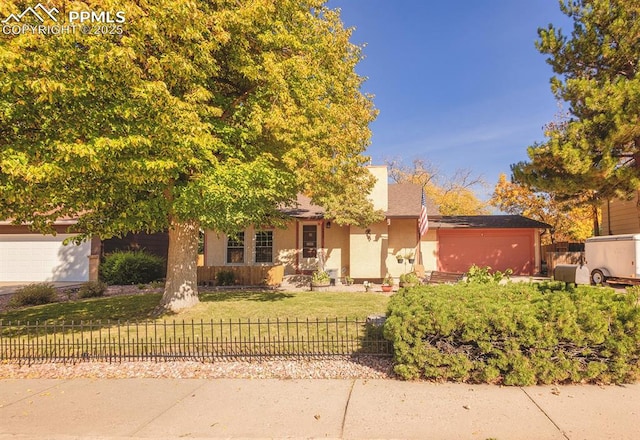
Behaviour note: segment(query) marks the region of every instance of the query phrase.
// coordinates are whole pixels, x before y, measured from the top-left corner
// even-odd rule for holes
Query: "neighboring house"
[[[14,281],[25,282],[39,282],[50,281],[79,282],[97,279],[97,270],[99,262],[100,246],[100,240],[93,240],[77,245],[72,244],[64,245],[63,240],[75,236],[67,231],[77,223],[72,219],[61,219],[54,224],[56,235],[44,235],[33,231],[26,226],[18,225],[13,225],[6,221],[0,222],[0,282]]]
[[[635,234],[640,232],[640,201],[637,192],[635,196],[632,200],[611,199],[602,205],[602,218],[601,235]]]
[[[119,249],[143,249],[166,258],[168,246],[168,234],[128,234],[124,237],[106,240],[102,242],[96,238],[77,245],[72,243],[65,245],[64,240],[74,236],[73,231],[76,219],[61,219],[54,224],[56,235],[45,235],[35,232],[24,225],[14,225],[6,221],[0,221],[0,282],[82,282],[98,279],[98,268],[101,256]]]
[[[440,216],[436,206],[428,200],[429,230],[422,238],[418,235],[418,219],[421,207],[421,187],[414,184],[388,184],[387,167],[369,167],[378,181],[370,196],[375,208],[385,212],[385,219],[366,228],[351,226],[340,226],[324,218],[324,208],[311,204],[308,198],[299,196],[297,207],[285,211],[292,218],[285,229],[250,227],[233,238],[214,231],[205,231],[205,266],[285,265],[285,275],[310,273],[324,263],[325,268],[340,277],[347,275],[357,280],[380,280],[388,273],[395,277],[412,270],[413,265],[405,260],[399,264],[395,256],[415,254],[415,264],[420,264],[427,271],[438,270],[464,272],[473,264],[491,267],[495,270],[512,269],[517,275],[533,275],[541,271],[540,233],[549,225],[519,216]]]

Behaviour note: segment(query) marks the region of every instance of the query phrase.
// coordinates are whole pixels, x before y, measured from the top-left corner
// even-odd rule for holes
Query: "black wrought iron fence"
[[[227,358],[361,356],[389,356],[392,352],[391,343],[383,339],[380,321],[339,319],[319,320],[286,320],[189,321],[174,321],[131,323],[125,322],[35,323],[7,322],[0,321],[0,361],[27,363],[59,361],[70,362],[94,360],[113,362],[128,360],[162,360],[179,359],[204,361]]]

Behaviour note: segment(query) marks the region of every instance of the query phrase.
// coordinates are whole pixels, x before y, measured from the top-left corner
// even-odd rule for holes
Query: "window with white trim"
[[[244,232],[241,232],[233,236],[228,237],[227,242],[227,256],[226,260],[227,264],[239,264],[244,263]]]
[[[273,231],[257,231],[255,237],[255,263],[273,263]]]

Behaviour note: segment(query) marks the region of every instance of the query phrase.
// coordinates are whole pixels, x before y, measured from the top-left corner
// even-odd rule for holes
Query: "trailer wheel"
[[[594,285],[602,285],[606,282],[606,278],[602,271],[598,269],[596,269],[591,272],[591,283]]]

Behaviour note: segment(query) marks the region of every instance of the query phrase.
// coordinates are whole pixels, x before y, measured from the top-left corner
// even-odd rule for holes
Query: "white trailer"
[[[607,282],[623,284],[640,284],[640,268],[637,264],[640,258],[640,234],[626,234],[594,237],[587,239],[585,245],[585,263],[590,272],[590,279],[593,284],[603,284]]]

